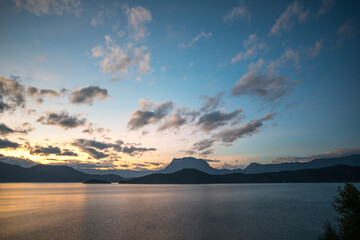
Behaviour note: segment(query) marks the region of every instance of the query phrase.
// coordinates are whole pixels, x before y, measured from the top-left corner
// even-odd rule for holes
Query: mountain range
[[[360,167],[360,155],[352,155],[344,157],[316,159],[309,162],[301,163],[297,162],[274,164],[264,164],[252,163],[244,169],[218,169],[211,167],[206,159],[198,159],[190,157],[182,158],[174,158],[171,163],[161,170],[155,171],[109,170],[95,170],[96,174],[92,174],[75,169],[68,166],[36,165],[30,160],[23,161],[19,158],[0,157],[0,182],[81,182],[90,179],[94,179],[105,180],[113,182],[128,180],[131,178],[138,178],[149,175],[160,174],[170,174],[178,172],[185,169],[194,169],[209,175],[226,175],[238,173],[245,174],[274,173],[288,171],[295,171],[309,169],[318,169],[325,168],[337,165],[343,165],[355,167]],[[123,175],[113,174],[119,171],[129,173],[124,177]],[[11,165],[12,162],[24,166]]]
[[[110,174],[104,175],[92,175],[84,173],[67,166],[36,165],[28,168],[24,168],[20,166],[0,162],[0,182],[83,182],[89,179],[94,179],[105,180],[111,182],[117,182],[123,180],[123,178],[117,175]]]
[[[292,171],[287,171],[267,173],[253,174],[236,173],[220,175],[211,175],[195,169],[184,169],[173,173],[167,174],[159,173],[119,182],[119,183],[130,184],[203,184],[226,183],[293,183],[316,182],[360,182],[360,167],[352,167],[345,165],[338,165],[329,167],[317,169],[308,169]]]

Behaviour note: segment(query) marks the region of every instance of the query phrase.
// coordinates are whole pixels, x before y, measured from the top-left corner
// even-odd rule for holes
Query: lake
[[[0,187],[0,239],[7,239],[241,239],[268,240],[289,239],[296,240],[315,239],[321,231],[326,220],[333,222],[336,215],[331,206],[332,198],[337,192],[337,187],[344,184],[323,183],[303,184],[224,184],[202,185],[126,185],[120,184],[89,185],[78,183],[2,183]]]

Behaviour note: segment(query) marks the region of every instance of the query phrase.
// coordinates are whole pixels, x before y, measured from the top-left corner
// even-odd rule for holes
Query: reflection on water
[[[336,217],[330,204],[339,184],[254,184],[202,185],[87,185],[79,183],[8,183],[0,185],[0,239],[295,239],[315,239],[318,233],[322,231],[323,223]]]

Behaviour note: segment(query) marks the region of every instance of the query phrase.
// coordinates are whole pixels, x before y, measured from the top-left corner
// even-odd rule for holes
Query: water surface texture
[[[339,184],[239,184],[189,185],[87,185],[79,183],[8,183],[0,185],[0,239],[7,239],[255,239],[290,239],[294,240],[315,239],[321,231],[325,221],[334,219],[336,215],[331,206],[332,201]]]

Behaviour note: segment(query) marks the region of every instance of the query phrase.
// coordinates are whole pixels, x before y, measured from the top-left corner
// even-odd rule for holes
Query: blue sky
[[[322,0],[316,1],[167,1],[116,1],[42,0],[2,0],[0,11],[0,33],[1,119],[1,144],[0,153],[4,156],[22,158],[46,164],[64,164],[93,168],[128,168],[132,169],[159,168],[175,157],[191,156],[219,160],[211,164],[216,167],[241,167],[253,162],[303,161],[316,157],[337,156],[360,152],[360,123],[359,39],[359,3],[355,1]]]

